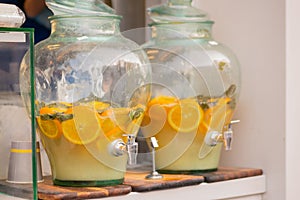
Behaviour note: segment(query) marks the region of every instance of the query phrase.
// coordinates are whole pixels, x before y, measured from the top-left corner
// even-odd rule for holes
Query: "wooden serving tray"
[[[157,190],[158,190],[181,187],[185,186],[196,185],[201,183],[205,181],[203,176],[184,175],[166,174],[162,174],[164,178],[156,180],[144,179],[148,175],[145,173],[127,173],[125,176],[124,184],[130,185],[132,187],[132,191],[139,192],[143,192]]]
[[[206,183],[210,183],[222,181],[230,180],[234,179],[243,178],[261,175],[263,174],[263,170],[262,169],[250,168],[242,168],[224,167],[219,167],[217,171],[214,172],[200,173],[198,175],[204,176],[205,180]]]
[[[112,196],[124,195],[130,193],[131,191],[131,187],[127,185],[121,185],[102,187],[67,187],[57,186],[53,185],[51,178],[52,177],[46,177],[44,182],[38,184],[38,198],[40,199],[47,200],[51,199],[52,200],[57,200],[86,199],[98,198]]]
[[[123,195],[127,194],[131,192],[131,186],[127,185],[121,185],[102,187],[67,187],[55,186],[53,185],[51,177],[44,177],[44,181],[38,184],[38,198],[42,200],[70,200],[77,199],[75,200],[86,199],[100,198],[105,197]],[[8,183],[5,181],[0,181],[0,192],[13,196],[28,199],[32,199],[33,197],[32,195],[33,191],[32,184],[16,184]]]
[[[90,199],[114,196],[125,195],[132,191],[137,192],[143,192],[181,187],[200,184],[204,182],[210,183],[254,176],[262,175],[263,173],[262,169],[247,168],[220,167],[217,171],[213,172],[193,174],[194,175],[170,174],[162,174],[164,179],[152,180],[145,179],[147,173],[126,173],[123,185],[103,187],[68,187],[54,186],[50,177],[44,177],[44,182],[38,184],[38,197],[42,200],[70,200],[74,199],[78,200],[83,199]],[[0,183],[0,192],[14,196],[28,199],[32,199],[32,184],[12,184],[2,180]]]

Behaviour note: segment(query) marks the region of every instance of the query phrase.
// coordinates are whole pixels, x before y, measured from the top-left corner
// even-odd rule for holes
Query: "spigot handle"
[[[229,126],[236,124],[240,122],[240,120],[231,120],[229,124]]]

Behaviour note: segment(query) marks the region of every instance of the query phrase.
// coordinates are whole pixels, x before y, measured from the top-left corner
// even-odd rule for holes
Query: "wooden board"
[[[145,179],[147,173],[126,173],[125,177],[124,184],[115,186],[103,187],[66,187],[54,186],[52,183],[51,177],[44,177],[45,181],[38,184],[38,198],[44,200],[57,200],[88,199],[122,195],[126,195],[132,191],[139,192],[143,192],[181,187],[200,184],[203,182],[211,183],[216,182],[262,175],[263,173],[262,169],[247,168],[220,167],[217,171],[213,172],[194,174],[195,175],[172,174],[163,174],[163,179],[155,180],[151,180]],[[0,192],[14,196],[28,199],[32,199],[32,184],[12,184],[5,181],[0,181]]]
[[[223,181],[241,178],[243,178],[261,175],[263,174],[263,170],[262,169],[250,168],[241,168],[223,167],[219,167],[217,171],[214,172],[202,173],[197,174],[205,177],[205,182],[209,183]]]
[[[204,178],[203,176],[181,175],[177,175],[163,174],[163,178],[162,179],[154,180],[145,179],[145,178],[147,174],[145,173],[127,173],[125,176],[124,184],[130,185],[132,187],[132,191],[139,192],[144,192],[149,191],[166,189],[180,187],[194,185],[200,184],[200,183],[204,182]]]
[[[131,192],[131,186],[127,185],[120,185],[104,187],[68,187],[54,186],[52,183],[51,177],[44,177],[45,181],[38,184],[38,198],[42,200],[70,200],[74,199],[78,200],[83,199],[89,199],[105,197],[123,195],[127,194]],[[28,199],[32,199],[32,192],[33,194],[32,184],[12,184],[5,181],[0,181],[0,192],[13,196]]]
[[[131,187],[127,185],[121,185],[102,187],[69,187],[55,186],[52,184],[52,180],[48,177],[47,177],[44,182],[38,184],[38,195],[39,199],[45,199],[43,200],[52,199],[62,200],[81,199],[88,199],[105,197],[112,196],[124,195],[130,193],[131,191]]]

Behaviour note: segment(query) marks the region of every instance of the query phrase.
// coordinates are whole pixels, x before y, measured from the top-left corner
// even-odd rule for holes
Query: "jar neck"
[[[192,2],[192,0],[169,0],[168,3],[169,6],[191,6]]]
[[[85,36],[90,37],[97,36],[101,35],[106,36],[114,35],[120,33],[119,24],[121,19],[114,17],[115,18],[103,16],[55,16],[50,18],[51,26],[51,36],[68,37],[81,37]]]
[[[162,39],[181,39],[187,38],[194,39],[212,39],[212,27],[213,23],[212,21],[208,21],[206,22],[185,23],[180,23],[160,24],[153,24],[152,27],[152,38],[164,40]]]

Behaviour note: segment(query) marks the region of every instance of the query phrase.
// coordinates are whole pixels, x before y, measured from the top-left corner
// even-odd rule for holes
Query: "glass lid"
[[[208,16],[206,12],[192,6],[192,0],[168,0],[168,2],[164,4],[158,6],[152,7],[147,10],[152,20],[156,23],[169,23],[192,22],[196,22],[209,21]]]
[[[104,3],[100,0],[50,0],[46,0],[46,3],[48,7],[52,10],[55,15],[70,14],[89,14],[106,15],[104,16],[111,15],[115,15],[115,10],[110,7]]]

